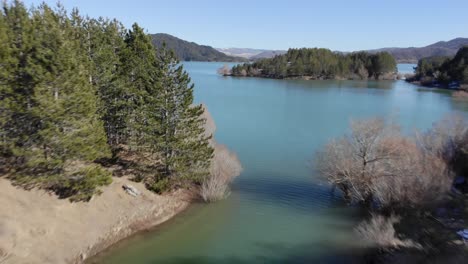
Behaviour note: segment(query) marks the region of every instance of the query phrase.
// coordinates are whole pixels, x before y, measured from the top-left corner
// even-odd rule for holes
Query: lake
[[[195,84],[195,98],[197,102],[206,104],[217,125],[216,139],[237,153],[244,168],[243,172],[235,181],[228,199],[212,205],[195,204],[185,212],[152,231],[137,235],[120,243],[97,258],[91,263],[116,264],[124,263],[141,264],[168,263],[302,263],[319,262],[334,263],[351,262],[360,243],[352,230],[360,217],[356,210],[345,206],[337,196],[332,195],[330,188],[313,169],[314,154],[329,140],[346,132],[351,119],[381,116],[394,119],[400,123],[407,134],[416,129],[425,129],[449,113],[467,113],[468,107],[466,103],[453,101],[450,91],[426,89],[401,81],[314,81],[224,77],[216,75],[216,70],[224,64],[220,63],[186,62],[185,66]],[[401,71],[412,69],[413,65],[399,65]]]

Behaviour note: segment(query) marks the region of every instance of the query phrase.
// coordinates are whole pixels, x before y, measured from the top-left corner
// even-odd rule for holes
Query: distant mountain
[[[256,55],[266,51],[267,50],[261,49],[241,48],[217,48],[215,49],[227,55],[231,56],[235,56],[240,57],[249,58]]]
[[[153,44],[157,47],[161,47],[165,43],[168,48],[174,50],[178,58],[183,61],[211,61],[234,62],[239,62],[246,61],[246,58],[236,57],[230,56],[218,51],[210,46],[200,45],[196,43],[183,40],[168,34],[159,33],[157,34],[151,34]]]
[[[164,41],[169,48],[174,50],[179,59],[185,61],[214,61],[237,62],[244,62],[248,60],[256,60],[266,58],[270,58],[284,54],[288,51],[282,50],[252,49],[250,48],[215,48],[183,40],[168,34],[160,33],[151,35],[155,46],[160,47]],[[385,51],[393,55],[398,63],[415,63],[422,58],[437,56],[454,56],[461,47],[468,45],[468,38],[457,38],[449,41],[442,41],[423,47],[418,47],[398,48],[394,47],[369,50],[366,52],[375,53]]]
[[[403,63],[417,63],[418,60],[422,58],[437,56],[454,56],[461,47],[468,45],[468,38],[458,38],[448,41],[442,41],[423,47],[396,48],[384,48],[373,50],[368,50],[368,52],[374,53],[384,51],[386,51],[393,55],[398,62]]]
[[[286,51],[284,50],[272,50],[262,49],[240,48],[217,48],[217,50],[231,56],[243,57],[248,59],[253,60],[264,58],[271,58],[277,55],[281,55],[286,53]]]
[[[250,57],[251,60],[254,60],[266,58],[272,58],[278,55],[282,55],[287,53],[287,51],[283,50],[267,50],[265,51],[260,53],[254,56]]]

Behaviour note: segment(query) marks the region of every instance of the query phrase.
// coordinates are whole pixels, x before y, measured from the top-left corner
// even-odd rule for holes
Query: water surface
[[[93,261],[93,263],[115,264],[126,263],[144,264],[165,263],[303,263],[318,262],[335,263],[352,262],[349,257],[359,244],[351,229],[359,218],[357,211],[344,207],[339,198],[331,195],[330,189],[313,170],[310,164],[314,157],[314,153],[330,139],[343,134],[347,129],[350,119],[380,115],[396,119],[408,133],[415,129],[429,128],[433,122],[452,112],[464,112],[468,110],[466,103],[452,101],[449,91],[425,89],[400,81],[323,81],[277,80],[253,78],[235,78],[216,76],[216,69],[223,65],[216,63],[188,62],[185,66],[196,86],[195,95],[196,101],[207,105],[217,125],[216,139],[237,153],[245,170],[234,183],[231,196],[225,201],[209,205],[198,204],[152,232],[138,235],[123,242]],[[401,65],[400,69],[408,69],[413,66]]]
[[[418,64],[414,64],[402,63],[397,65],[398,71],[399,73],[404,74],[410,74],[414,73],[414,69],[417,65]]]

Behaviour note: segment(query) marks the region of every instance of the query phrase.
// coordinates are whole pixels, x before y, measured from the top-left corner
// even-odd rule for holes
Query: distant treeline
[[[415,81],[419,82],[423,85],[432,86],[444,86],[455,87],[468,85],[468,46],[466,46],[461,48],[453,58],[449,57],[432,57],[424,58],[418,61],[418,65],[415,69],[415,75],[413,78],[409,78],[408,81]]]
[[[173,54],[164,48],[156,50],[144,29],[135,24],[127,30],[117,20],[94,19],[81,16],[76,9],[70,15],[60,6],[54,9],[44,4],[28,10],[21,1],[3,2],[0,14],[0,174],[8,175],[16,183],[30,188],[36,186],[49,189],[64,197],[70,197],[75,200],[87,200],[97,191],[96,187],[111,183],[110,171],[104,168],[104,164],[116,164],[124,151],[133,158],[125,164],[126,169],[130,167],[135,178],[144,181],[149,188],[158,192],[163,190],[175,181],[180,185],[184,180],[199,183],[208,175],[213,151],[204,130],[203,109],[201,105],[193,105],[193,86],[188,75]],[[148,161],[144,167],[138,160]]]
[[[247,63],[234,66],[226,75],[239,76],[247,76],[273,78],[281,79],[286,78],[328,79],[393,79],[397,70],[395,59],[387,52],[372,54],[364,52],[360,52],[345,54],[334,52],[328,49],[310,48],[302,48],[300,49],[290,49],[286,54],[277,56],[270,59],[263,59],[253,63]]]

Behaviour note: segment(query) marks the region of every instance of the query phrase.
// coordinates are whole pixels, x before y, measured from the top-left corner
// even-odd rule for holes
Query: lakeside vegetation
[[[260,77],[281,79],[290,78],[323,79],[374,79],[378,80],[385,79],[394,79],[397,71],[395,59],[388,52],[383,52],[372,54],[364,52],[360,52],[345,54],[334,52],[327,49],[311,48],[303,48],[301,49],[289,49],[286,54],[276,56],[270,59],[262,59],[255,62],[236,65],[229,70],[224,68],[221,74],[236,76]]]
[[[344,199],[348,204],[362,207],[369,213],[368,220],[357,226],[357,231],[374,247],[380,252],[376,257],[380,258],[379,263],[386,263],[384,257],[386,253],[396,256],[400,254],[398,261],[414,261],[418,258],[423,261],[439,254],[443,255],[449,252],[455,253],[453,257],[461,256],[466,253],[463,244],[455,244],[458,239],[456,232],[464,228],[464,223],[468,216],[466,202],[468,166],[468,124],[463,117],[450,117],[439,122],[430,130],[410,136],[402,135],[398,126],[378,118],[366,120],[352,121],[350,133],[329,143],[318,154],[316,166],[323,176],[342,193]]]
[[[468,45],[459,49],[454,58],[441,56],[424,58],[419,60],[416,68],[415,69],[415,74],[412,78],[408,78],[407,81],[412,82],[417,82],[425,86],[429,86],[455,88],[461,88],[468,89]]]
[[[213,155],[213,147],[210,142],[212,136],[205,133],[204,107],[193,102],[193,84],[174,54],[163,46],[156,50],[149,35],[136,23],[128,30],[118,21],[101,18],[95,19],[80,15],[76,8],[69,15],[61,5],[54,9],[45,4],[28,10],[21,1],[15,0],[10,3],[4,2],[0,14],[0,172],[17,184],[27,188],[40,187],[57,193],[61,198],[69,198],[73,201],[89,201],[94,194],[100,193],[99,187],[110,184],[112,173],[119,175],[133,175],[134,180],[143,181],[149,189],[159,193],[178,187],[195,185],[201,188],[206,180],[214,181],[210,172]],[[118,170],[107,169],[117,166]]]

